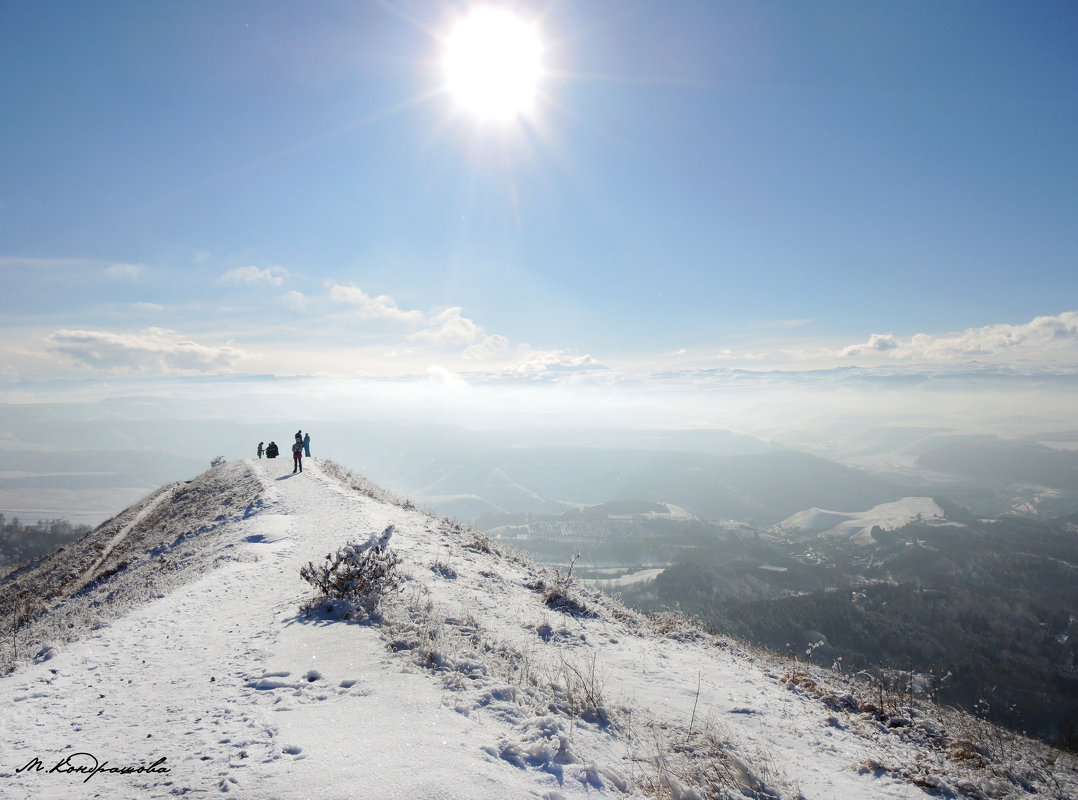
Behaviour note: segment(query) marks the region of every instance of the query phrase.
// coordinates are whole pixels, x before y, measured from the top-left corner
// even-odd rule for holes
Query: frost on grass
[[[400,576],[397,569],[401,559],[388,545],[394,529],[391,524],[379,537],[371,536],[367,543],[348,543],[333,553],[326,554],[321,564],[310,563],[300,568],[300,576],[317,589],[318,594],[303,605],[302,609],[308,617],[316,612],[340,619],[362,621],[374,617],[383,596],[400,588]]]
[[[740,753],[740,747],[712,721],[688,729],[682,725],[657,719],[645,713],[635,723],[634,735],[629,740],[628,760],[633,766],[633,782],[647,795],[659,798],[674,798],[678,800],[732,800],[736,798],[750,798],[754,800],[779,800],[802,796],[794,789],[781,785],[780,779],[771,772],[769,760],[757,758],[757,767],[752,767]]]
[[[499,638],[477,618],[439,605],[417,584],[386,605],[381,630],[389,648],[437,676],[456,696],[454,710],[467,716],[477,712],[511,724],[515,733],[483,748],[488,755],[520,768],[549,772],[568,782],[570,778],[596,790],[683,800],[731,800],[736,797],[772,800],[797,796],[767,771],[753,766],[737,744],[710,723],[684,724],[658,718],[607,691],[607,671],[595,650],[582,651],[573,644],[575,637],[548,636],[529,646]],[[624,753],[622,762],[628,770],[601,768],[583,757],[585,739]]]
[[[574,566],[580,554],[576,554],[571,558],[568,570],[563,574],[559,568],[555,570],[553,577],[548,580],[542,577],[535,578],[527,587],[542,594],[544,604],[553,609],[575,617],[594,617],[598,614],[587,604],[583,592],[572,575]]]
[[[384,489],[366,478],[332,461],[322,460],[320,464],[322,472],[345,486],[374,500],[409,510],[416,510],[412,502]]]
[[[219,465],[191,480],[165,485],[71,544],[0,578],[0,616],[10,628],[9,634],[0,639],[0,673],[7,673],[42,650],[79,639],[84,633],[104,626],[137,605],[160,597],[183,583],[195,579],[222,561],[246,559],[234,537],[227,536],[228,524],[258,512],[262,505],[260,483],[243,461]]]
[[[957,796],[978,800],[1032,797],[1070,798],[1070,776],[1075,770],[1074,756],[977,717],[911,694],[887,688],[882,683],[857,681],[801,663],[782,675],[779,682],[795,693],[817,698],[830,713],[826,720],[831,727],[850,729],[871,742],[891,738],[913,747],[919,755],[913,759],[868,757],[850,766],[858,772],[901,779],[929,793],[949,797]]]

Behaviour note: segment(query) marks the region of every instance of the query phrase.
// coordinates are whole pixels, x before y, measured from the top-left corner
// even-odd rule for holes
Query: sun
[[[505,121],[532,112],[542,73],[542,44],[535,28],[506,10],[491,7],[475,8],[455,25],[447,40],[444,67],[448,91],[461,108],[484,120]]]

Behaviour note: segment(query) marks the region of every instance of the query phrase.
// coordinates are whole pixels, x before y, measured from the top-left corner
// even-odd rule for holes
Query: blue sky
[[[542,36],[545,74],[534,113],[504,125],[462,112],[444,89],[444,40],[468,4],[428,2],[77,2],[5,3],[0,10],[0,311],[0,377],[10,398],[40,380],[117,380],[224,375],[424,377],[458,386],[478,381],[662,380],[720,369],[993,369],[1074,373],[1078,359],[1078,5],[1061,2],[634,2],[599,0],[507,4]]]

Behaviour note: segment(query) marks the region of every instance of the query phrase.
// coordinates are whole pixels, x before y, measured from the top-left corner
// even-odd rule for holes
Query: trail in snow
[[[544,604],[533,565],[471,547],[460,529],[412,509],[373,499],[339,481],[336,470],[312,458],[296,476],[275,460],[248,462],[264,484],[262,505],[223,522],[219,534],[258,559],[228,562],[60,650],[56,657],[3,678],[9,699],[1,707],[0,793],[5,797],[157,797],[224,794],[254,798],[546,798],[636,797],[655,776],[640,759],[651,748],[667,748],[672,764],[678,747],[724,744],[728,767],[763,780],[761,797],[914,799],[927,795],[893,768],[927,758],[919,743],[854,713],[826,708],[806,678],[787,681],[789,665],[705,636],[678,640],[657,636],[630,613],[615,614],[598,604],[596,616],[568,616]],[[306,617],[298,611],[311,589],[299,579],[299,568],[348,542],[364,542],[391,526],[406,578],[395,622],[384,627]],[[616,723],[566,714],[543,698],[564,698],[575,673],[589,678]],[[50,774],[50,767],[79,752],[114,765],[150,765],[165,757],[168,774]],[[663,791],[680,800],[699,797],[672,773]]]
[[[72,588],[70,594],[77,590],[94,579],[97,570],[113,551],[127,536],[134,528],[151,514],[164,502],[172,497],[179,484],[173,484],[162,489],[153,500],[144,507],[122,528],[112,537],[95,561],[88,566],[83,574],[84,580]]]
[[[541,780],[481,751],[498,734],[482,733],[497,721],[463,716],[446,704],[444,690],[423,671],[409,670],[407,660],[389,653],[375,629],[356,624],[305,622],[297,610],[310,588],[299,579],[298,566],[351,539],[360,539],[395,522],[400,529],[421,515],[366,498],[321,475],[312,459],[302,475],[274,475],[272,462],[261,466],[268,492],[262,512],[231,524],[230,535],[261,557],[255,563],[230,563],[64,648],[55,658],[6,678],[13,699],[4,706],[0,791],[5,797],[166,796],[191,792],[267,797],[490,798],[541,796]],[[171,772],[162,777],[99,774],[82,784],[79,775],[49,774],[47,768],[80,751],[115,764],[149,764],[164,756]],[[45,764],[47,771],[17,770],[36,758]]]

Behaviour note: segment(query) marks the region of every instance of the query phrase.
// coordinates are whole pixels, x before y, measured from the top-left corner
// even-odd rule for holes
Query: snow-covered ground
[[[667,503],[660,504],[665,507],[666,511],[650,511],[642,513],[631,513],[621,514],[613,513],[609,515],[609,519],[631,519],[654,520],[654,519],[688,521],[697,519],[694,515],[682,507]]]
[[[1000,734],[951,713],[921,711],[881,691],[874,706],[840,677],[703,634],[676,618],[645,618],[467,530],[384,496],[338,466],[311,458],[302,474],[293,475],[286,460],[234,462],[209,473],[210,485],[257,478],[261,497],[203,519],[169,522],[192,530],[79,592],[106,603],[112,580],[140,581],[139,570],[187,546],[212,550],[196,576],[67,642],[57,641],[0,681],[0,796],[7,798],[152,797],[229,795],[248,798],[584,798],[657,796],[686,800],[744,797],[775,798],[1074,797],[1078,787],[1073,759],[1016,737],[1004,737],[1011,756],[1002,761],[990,745]],[[401,556],[402,588],[385,598],[376,619],[358,623],[300,611],[312,593],[299,568],[350,542],[365,542],[391,528],[388,545]],[[133,520],[147,521],[185,492],[180,486],[147,502]],[[118,547],[135,529],[135,522],[111,528],[107,544]],[[143,768],[136,773],[74,771],[108,763],[107,768]]]
[[[665,571],[666,567],[659,567],[634,570],[611,577],[593,577],[601,574],[603,570],[592,570],[592,577],[582,580],[587,584],[607,591],[620,589],[629,586],[652,581]],[[623,572],[623,570],[617,569],[613,572]]]
[[[796,513],[777,526],[786,531],[840,537],[864,544],[872,544],[871,529],[877,526],[886,531],[895,530],[916,521],[937,524],[946,524],[943,512],[933,499],[925,497],[907,497],[897,501],[878,505],[864,512],[838,512],[815,508]]]

